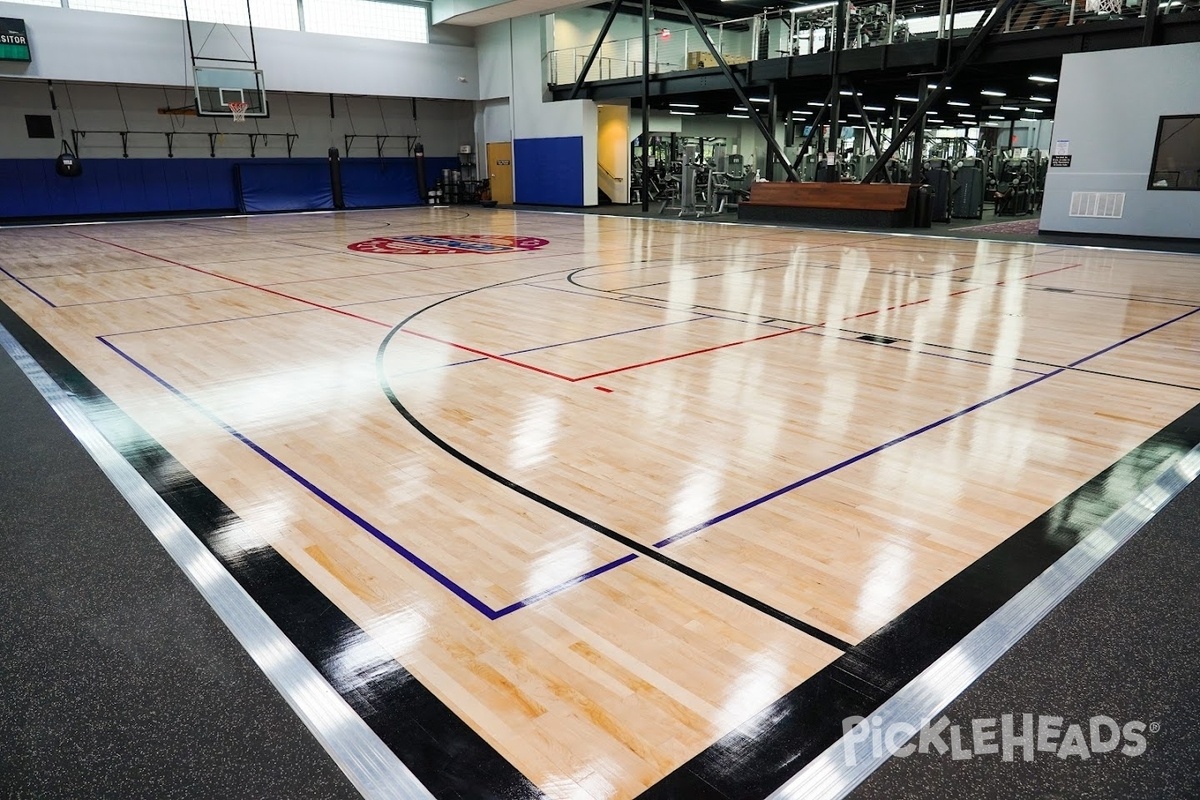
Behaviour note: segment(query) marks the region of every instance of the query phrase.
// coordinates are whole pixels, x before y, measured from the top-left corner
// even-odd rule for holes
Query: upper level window
[[[423,5],[412,5],[380,0],[304,0],[303,5],[306,31],[422,43],[428,43],[428,9]]]
[[[1184,190],[1200,191],[1200,116],[1187,115],[1183,116],[1164,116],[1160,118],[1149,184],[1149,189]]]
[[[300,30],[302,5],[304,29],[311,32],[419,43],[429,43],[428,8],[426,4],[383,0],[286,0],[249,0],[254,27]],[[176,19],[185,19],[184,0],[67,0],[69,7],[77,9]],[[193,22],[247,25],[246,0],[187,0],[187,14]],[[17,0],[29,4],[59,6],[62,0]]]

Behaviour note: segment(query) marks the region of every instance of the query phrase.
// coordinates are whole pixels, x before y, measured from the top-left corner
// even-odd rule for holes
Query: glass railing
[[[753,60],[820,53],[829,50],[833,41],[835,3],[827,0],[792,11],[772,10],[747,18],[706,26],[705,31],[730,66]],[[957,38],[967,35],[989,12],[979,10],[954,14],[951,0],[942,0],[938,14],[904,17],[896,13],[894,3],[852,4],[844,33],[845,49],[851,49],[937,38]],[[1018,32],[1142,17],[1148,13],[1171,14],[1200,12],[1200,0],[1019,0],[1007,13],[996,34]],[[649,57],[649,72],[655,75],[717,66],[701,36],[693,27],[676,23],[667,29],[654,22]],[[587,82],[641,76],[642,44],[641,37],[604,42],[586,77]],[[575,82],[591,51],[591,45],[549,51],[544,58],[546,82],[557,85]]]

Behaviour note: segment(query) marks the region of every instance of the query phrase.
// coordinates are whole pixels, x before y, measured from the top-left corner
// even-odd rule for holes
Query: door
[[[511,142],[488,142],[486,146],[487,159],[491,196],[493,200],[500,204],[512,204],[514,200],[513,189],[512,156],[512,149]]]

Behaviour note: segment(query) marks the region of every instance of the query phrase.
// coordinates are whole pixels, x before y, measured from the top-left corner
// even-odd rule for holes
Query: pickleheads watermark
[[[953,724],[945,715],[918,728],[908,723],[891,723],[885,726],[882,717],[877,715],[868,719],[857,716],[844,718],[842,746],[846,764],[852,766],[866,756],[865,748],[869,741],[871,755],[877,758],[892,755],[903,758],[915,753],[945,755],[956,761],[982,757],[997,757],[1006,762],[1014,762],[1018,757],[1029,763],[1042,754],[1064,760],[1075,758],[1086,760],[1098,754],[1116,753],[1131,758],[1141,756],[1148,748],[1148,734],[1158,734],[1159,723],[1134,720],[1121,723],[1109,716],[1099,715],[1083,720],[1069,720],[1061,716],[1026,713],[1020,715],[1004,714],[997,718],[974,719],[965,725]]]

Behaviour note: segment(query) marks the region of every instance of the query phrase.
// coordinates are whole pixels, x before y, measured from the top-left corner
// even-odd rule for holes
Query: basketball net
[[[1122,0],[1085,0],[1085,10],[1090,13],[1117,14],[1121,13]]]
[[[235,101],[228,104],[234,122],[245,122],[249,103],[242,101]]]

